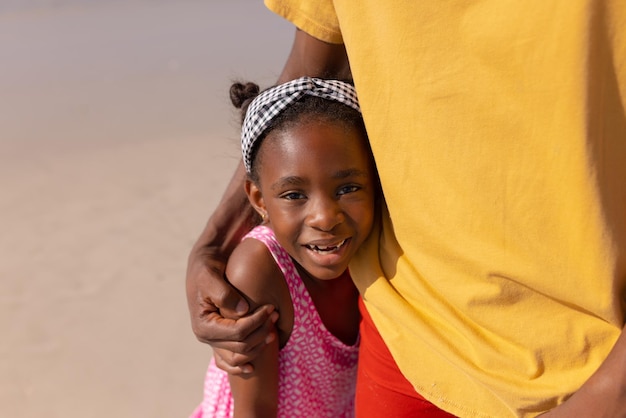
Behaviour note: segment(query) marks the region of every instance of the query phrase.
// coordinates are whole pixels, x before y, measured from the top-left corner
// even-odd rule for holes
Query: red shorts
[[[389,417],[400,418],[407,417],[450,418],[454,416],[438,408],[418,394],[413,387],[400,371],[375,326],[364,305],[363,301],[359,298],[359,306],[362,317],[360,328],[360,343],[356,395],[356,418],[372,418]]]

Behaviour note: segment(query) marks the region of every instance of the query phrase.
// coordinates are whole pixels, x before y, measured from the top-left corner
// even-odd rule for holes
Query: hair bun
[[[244,83],[236,82],[231,85],[230,90],[230,98],[232,103],[236,108],[241,109],[246,105],[259,94],[260,89],[258,85],[254,83],[250,82]]]

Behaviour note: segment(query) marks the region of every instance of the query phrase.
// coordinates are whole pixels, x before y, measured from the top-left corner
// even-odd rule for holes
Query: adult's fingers
[[[271,338],[270,332],[274,324],[278,317],[278,314],[272,305],[265,305],[260,307],[251,314],[238,319],[225,318],[217,311],[208,312],[197,322],[198,328],[194,328],[194,332],[199,341],[210,344],[213,347],[226,349],[234,352],[243,354],[253,352],[258,345],[267,343],[266,339]]]
[[[256,346],[245,354],[237,353],[226,349],[214,348],[214,355],[217,367],[225,371],[230,374],[236,375],[247,374],[251,373],[254,369],[253,362],[267,345],[270,341],[269,337],[264,342]],[[269,334],[274,338],[277,338],[276,334],[273,332]]]
[[[216,366],[221,369],[232,375],[240,375],[252,373],[254,369],[251,363],[245,358],[236,358],[237,355],[231,351],[214,348],[213,350]]]

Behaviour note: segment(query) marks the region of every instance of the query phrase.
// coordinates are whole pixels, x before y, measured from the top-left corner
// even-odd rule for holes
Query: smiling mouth
[[[337,251],[349,240],[345,239],[342,241],[334,246],[325,246],[311,245],[307,244],[304,246],[310,250],[311,250],[320,254],[328,254]]]

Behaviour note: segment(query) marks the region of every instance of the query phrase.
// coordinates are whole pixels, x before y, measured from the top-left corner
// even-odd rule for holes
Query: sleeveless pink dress
[[[279,352],[279,394],[278,417],[342,418],[354,416],[354,402],[358,352],[358,343],[352,346],[346,345],[330,333],[323,324],[290,256],[279,244],[270,228],[259,225],[243,238],[255,238],[266,245],[283,273],[294,305],[294,327],[287,343]],[[220,418],[233,416],[233,402],[227,374],[215,366],[214,360],[211,360],[205,379],[203,402],[194,412],[190,418]]]

